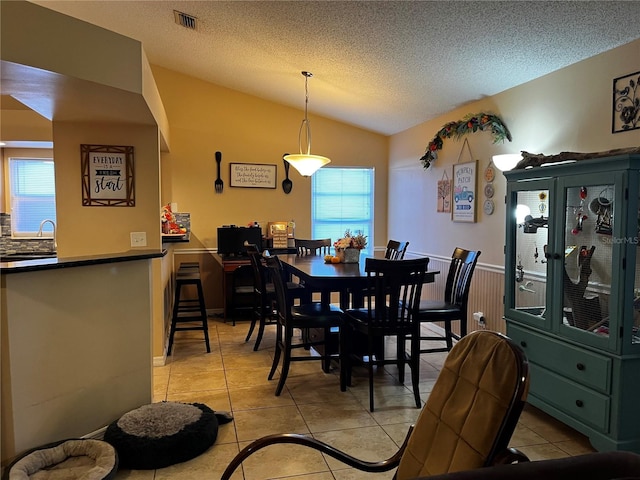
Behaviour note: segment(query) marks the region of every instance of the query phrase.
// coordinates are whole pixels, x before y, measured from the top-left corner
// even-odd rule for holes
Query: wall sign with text
[[[82,177],[82,206],[122,206],[131,207],[135,206],[134,177],[134,146],[89,145],[81,144]]]
[[[262,188],[276,189],[277,174],[276,165],[267,164],[230,163],[230,187]]]
[[[476,216],[477,178],[477,160],[471,162],[455,164],[453,167],[453,202],[452,217],[453,221],[462,222],[476,222]]]

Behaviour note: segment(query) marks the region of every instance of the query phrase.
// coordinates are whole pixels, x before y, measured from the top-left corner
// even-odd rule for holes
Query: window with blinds
[[[56,208],[54,163],[52,159],[9,158],[9,181],[12,236],[35,237],[43,220],[48,219],[56,221]],[[48,223],[43,226],[43,237],[53,237],[53,226]]]
[[[367,246],[364,253],[373,253],[374,211],[374,168],[347,168],[325,167],[317,171],[312,177],[312,235],[313,239],[331,238],[332,242],[342,237],[347,229],[354,233],[362,232],[368,238]]]

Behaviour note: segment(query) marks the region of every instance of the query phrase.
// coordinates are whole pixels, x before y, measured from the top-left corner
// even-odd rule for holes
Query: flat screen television
[[[246,249],[245,242],[257,245],[258,249],[262,252],[262,231],[260,227],[219,227],[217,230],[218,246],[217,252],[221,255],[233,255],[237,256],[246,255]]]

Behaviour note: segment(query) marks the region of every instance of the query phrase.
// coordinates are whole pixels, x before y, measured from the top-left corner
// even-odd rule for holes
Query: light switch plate
[[[146,232],[130,232],[131,246],[132,247],[146,247],[147,243]]]

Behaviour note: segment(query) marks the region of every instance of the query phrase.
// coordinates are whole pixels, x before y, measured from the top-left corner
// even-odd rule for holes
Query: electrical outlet
[[[131,246],[132,247],[146,247],[147,243],[146,232],[130,232]]]
[[[485,319],[484,314],[483,312],[476,312],[472,314],[475,321],[482,325],[485,323]]]

